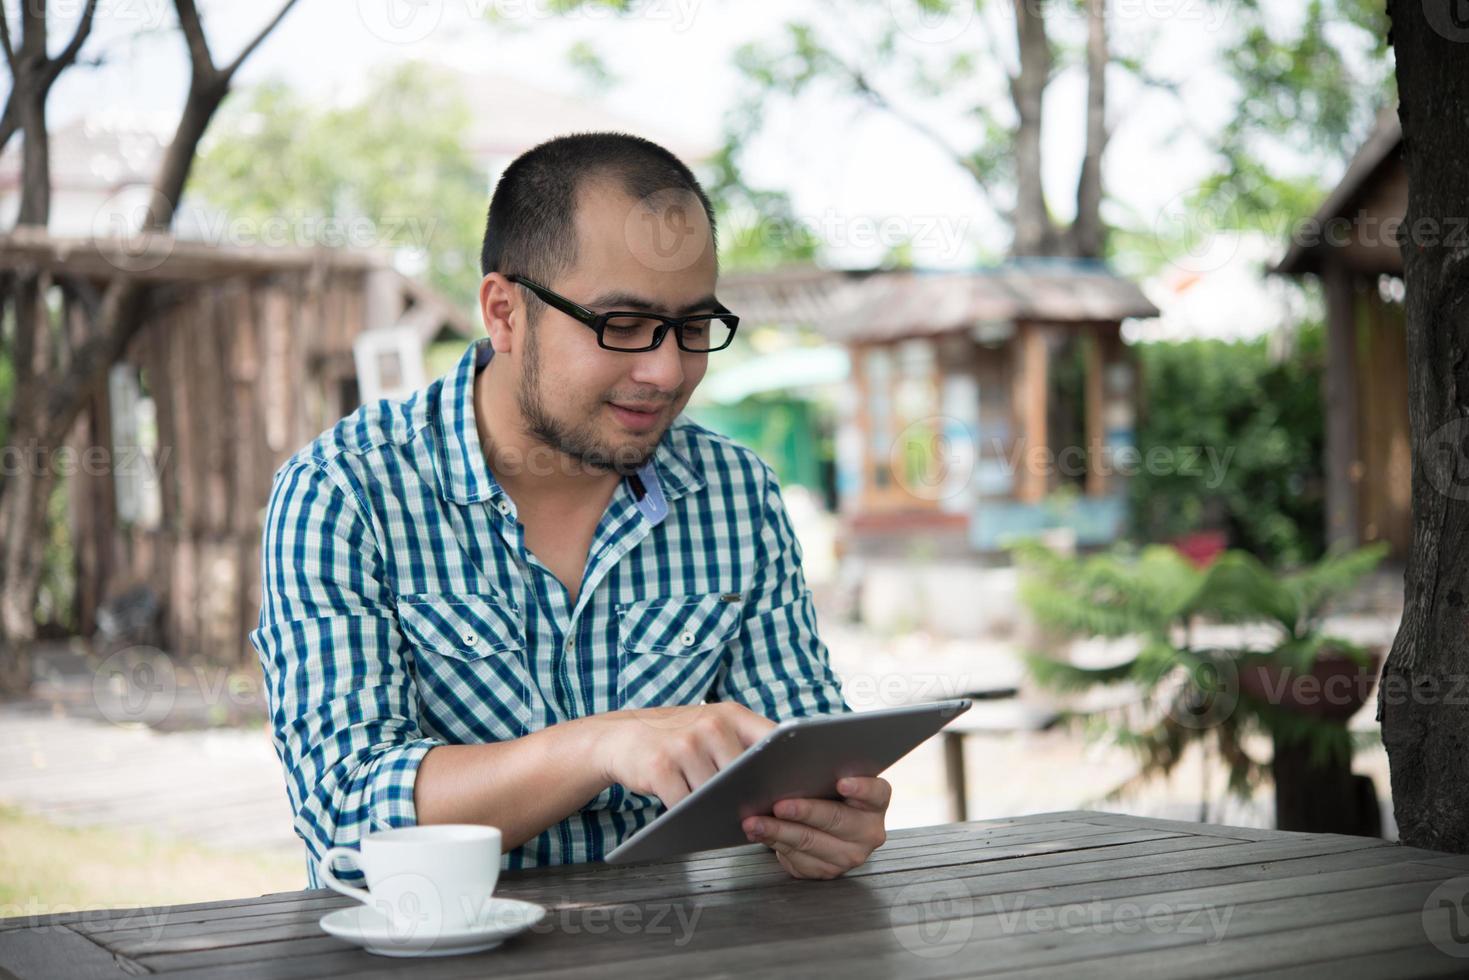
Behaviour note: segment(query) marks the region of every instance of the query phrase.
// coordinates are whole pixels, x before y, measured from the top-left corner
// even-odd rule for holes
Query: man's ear
[[[491,272],[482,279],[479,294],[479,300],[482,320],[493,350],[497,353],[509,353],[518,343],[517,325],[511,316],[517,305],[514,301],[516,286],[501,274]]]

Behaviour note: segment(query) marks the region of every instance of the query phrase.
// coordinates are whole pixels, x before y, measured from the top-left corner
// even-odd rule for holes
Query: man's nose
[[[670,328],[660,345],[653,350],[624,355],[634,358],[635,362],[631,377],[636,382],[655,387],[663,391],[674,392],[682,386],[684,379],[683,361],[674,330]]]

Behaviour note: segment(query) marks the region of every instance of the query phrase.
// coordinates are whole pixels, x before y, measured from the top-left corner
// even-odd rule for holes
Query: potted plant
[[[1267,775],[1274,777],[1279,827],[1322,832],[1377,833],[1379,820],[1372,786],[1349,772],[1354,740],[1344,721],[1364,703],[1380,664],[1380,655],[1323,630],[1325,607],[1379,563],[1385,551],[1379,547],[1332,555],[1312,565],[1285,572],[1272,571],[1246,552],[1227,550],[1202,569],[1173,548],[1162,546],[1073,558],[1059,556],[1032,542],[1015,548],[1022,574],[1021,597],[1040,626],[1062,637],[1098,637],[1131,641],[1135,651],[1119,663],[1090,668],[1034,653],[1026,655],[1027,669],[1040,685],[1062,692],[1079,692],[1107,685],[1130,685],[1136,696],[1117,707],[1069,713],[1138,754],[1139,772],[1113,791],[1114,798],[1138,783],[1173,771],[1187,746],[1196,742],[1225,762],[1229,792],[1246,799]],[[1255,732],[1272,737],[1272,759],[1257,759],[1244,745]]]

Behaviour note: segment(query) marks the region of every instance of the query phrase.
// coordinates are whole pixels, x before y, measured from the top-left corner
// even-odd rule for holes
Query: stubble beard
[[[621,475],[630,475],[642,468],[655,453],[658,439],[644,448],[634,444],[612,447],[598,439],[592,422],[582,426],[568,425],[553,417],[546,409],[541,389],[541,370],[536,332],[533,327],[527,333],[522,380],[517,393],[517,404],[529,436],[577,463],[600,473],[615,472]]]

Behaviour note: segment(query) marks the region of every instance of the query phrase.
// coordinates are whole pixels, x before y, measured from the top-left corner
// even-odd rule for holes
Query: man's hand
[[[620,710],[591,717],[604,727],[596,741],[599,752],[597,763],[607,783],[620,783],[633,792],[655,795],[670,808],[726,766],[775,727],[775,723],[735,702],[719,702],[712,704]]]
[[[874,850],[886,841],[885,816],[891,797],[891,784],[879,777],[846,777],[839,781],[837,788],[844,800],[792,799],[778,801],[774,808],[775,817],[750,817],[741,824],[751,842],[764,842],[775,851],[782,866],[795,878],[831,879],[863,864]]]

